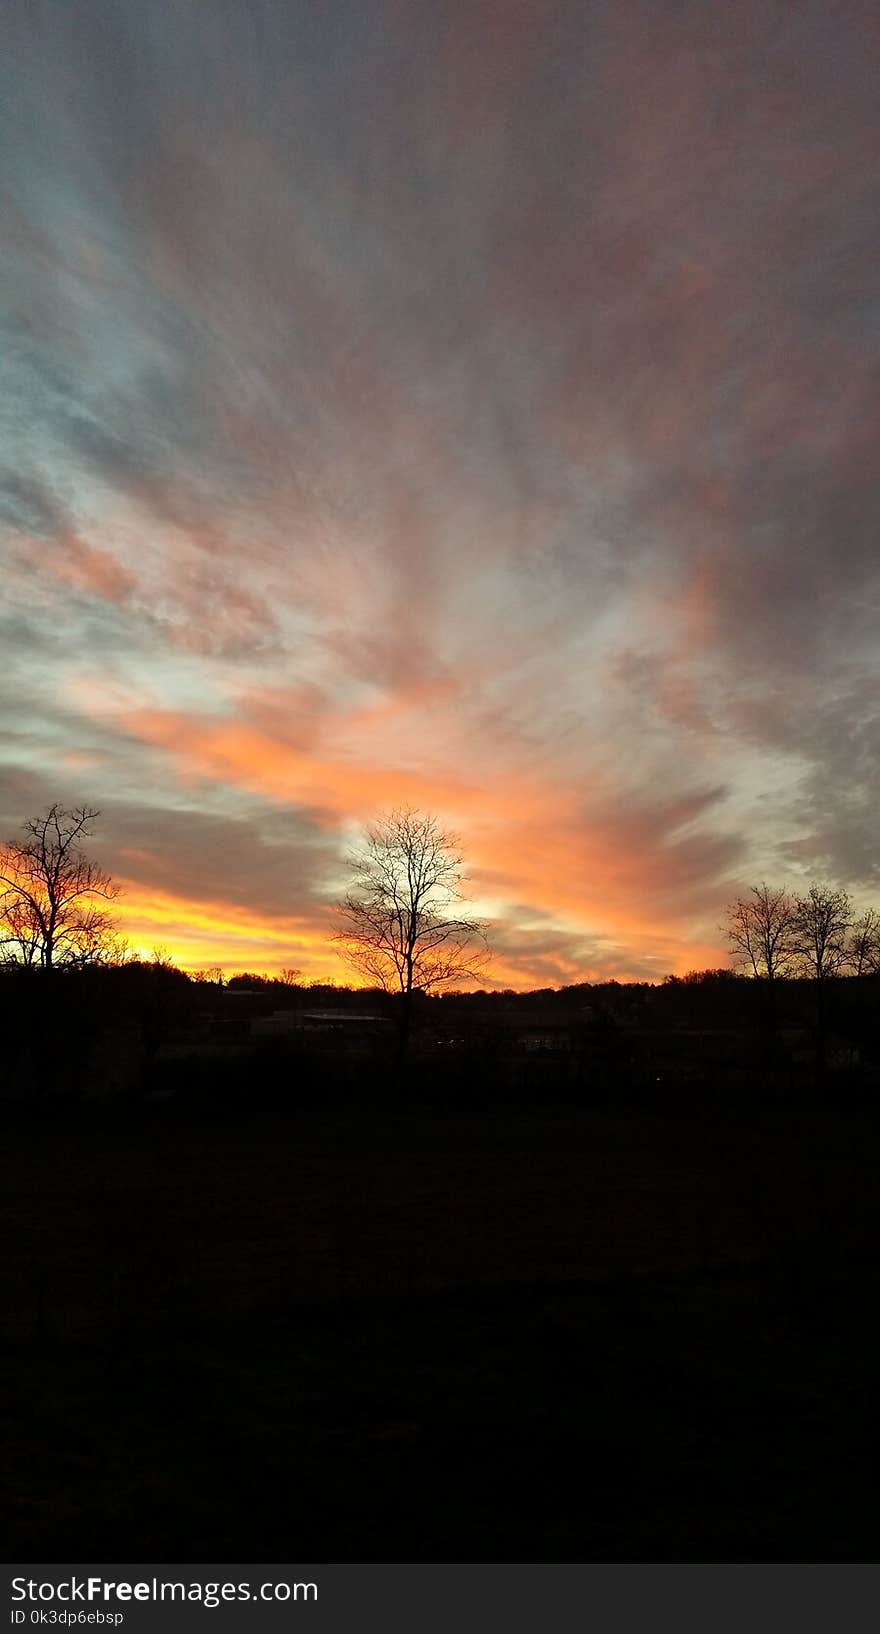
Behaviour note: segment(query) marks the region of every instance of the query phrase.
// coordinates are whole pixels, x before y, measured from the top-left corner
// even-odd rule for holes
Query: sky
[[[352,847],[366,822],[402,803],[433,813],[460,836],[472,904],[491,926],[493,984],[521,988],[612,978],[649,980],[725,962],[723,905],[754,881],[840,883],[862,904],[878,899],[880,190],[878,186],[880,13],[872,0],[730,0],[236,0],[5,0],[0,25],[0,836],[54,801],[99,807],[92,852],[122,885],[121,928],[141,953],[159,947],[180,964],[347,979],[331,937]]]

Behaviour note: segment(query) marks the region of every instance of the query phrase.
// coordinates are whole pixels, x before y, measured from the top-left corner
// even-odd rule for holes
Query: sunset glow
[[[876,93],[871,9],[855,7],[848,29],[817,9],[746,4],[734,38],[713,8],[579,5],[260,3],[201,8],[127,3],[56,7],[51,34],[14,9],[2,68],[4,455],[0,483],[4,645],[0,804],[3,837],[52,800],[101,808],[92,849],[123,887],[119,928],[141,955],[159,946],[180,965],[349,979],[331,939],[350,846],[375,814],[408,802],[459,833],[474,910],[490,924],[493,985],[523,988],[605,978],[650,980],[724,962],[723,904],[752,879],[830,877],[866,900],[877,883],[877,480],[876,182],[863,156]]]

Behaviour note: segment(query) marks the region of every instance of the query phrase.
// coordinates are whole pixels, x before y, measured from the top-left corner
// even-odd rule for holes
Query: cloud
[[[520,971],[620,960],[629,968],[685,968],[713,944],[723,894],[761,871],[823,869],[867,891],[875,884],[877,529],[876,437],[878,204],[873,10],[769,7],[750,0],[731,17],[695,1],[586,8],[572,0],[436,5],[224,3],[205,9],[87,0],[75,7],[13,7],[0,98],[1,189],[7,219],[0,512],[16,727],[0,750],[15,774],[91,776],[160,828],[163,844],[136,843],[145,890],[185,895],[193,829],[160,827],[167,809],[239,820],[244,809],[303,813],[337,857],[353,826],[401,797],[440,811],[459,827]],[[265,900],[259,845],[242,847],[236,884],[211,883],[212,901]],[[548,916],[545,946],[512,913],[517,903]],[[302,912],[319,925],[323,888],[307,870]]]

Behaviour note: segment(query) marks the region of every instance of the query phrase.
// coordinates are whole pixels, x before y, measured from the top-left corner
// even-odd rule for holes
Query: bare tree
[[[219,966],[212,966],[192,971],[191,978],[194,982],[223,987],[225,983],[224,970]]]
[[[724,927],[735,958],[743,967],[769,984],[792,973],[795,966],[799,942],[797,933],[798,909],[796,900],[786,891],[772,888],[763,883],[759,886],[753,886],[747,896],[738,898],[728,907]]]
[[[849,933],[847,951],[847,964],[853,975],[860,977],[880,972],[880,916],[874,909],[869,909],[853,922]]]
[[[816,1015],[816,1059],[819,1070],[824,1071],[826,1060],[827,1013],[826,992],[828,981],[845,968],[849,952],[849,930],[853,916],[851,899],[844,890],[814,883],[805,895],[797,899],[797,924],[798,956],[801,972],[815,981]]]
[[[86,806],[69,810],[53,803],[44,814],[24,824],[25,840],[9,842],[0,849],[0,923],[3,927],[3,941],[18,963],[37,965],[49,972],[54,966],[93,963],[107,958],[114,946],[115,919],[102,904],[115,901],[119,893],[117,885],[84,853],[81,842],[91,836],[91,823],[100,813]]]
[[[21,965],[29,969],[39,964],[40,942],[40,923],[30,903],[5,892],[0,909],[2,924],[1,944],[3,951],[2,963],[11,966]]]
[[[443,829],[437,817],[407,807],[393,810],[367,829],[362,848],[350,858],[355,880],[339,907],[341,924],[336,939],[347,962],[374,985],[400,997],[400,1054],[405,1054],[411,1023],[413,994],[432,992],[444,986],[482,977],[488,962],[488,946],[482,925],[460,913],[463,860],[457,836]]]
[[[796,900],[796,934],[799,964],[804,973],[820,983],[840,973],[849,957],[849,931],[853,918],[851,899],[846,891],[814,883],[805,895]]]

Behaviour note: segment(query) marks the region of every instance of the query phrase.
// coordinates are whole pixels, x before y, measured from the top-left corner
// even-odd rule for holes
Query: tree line
[[[464,861],[458,838],[432,816],[404,806],[369,825],[359,848],[350,855],[351,885],[337,907],[336,946],[351,968],[371,985],[399,997],[403,1043],[410,1026],[414,997],[485,979],[490,957],[486,927],[466,912],[463,893]],[[0,959],[5,963],[44,971],[123,961],[126,955],[112,910],[120,889],[85,850],[100,812],[88,805],[70,809],[56,803],[24,824],[23,837],[0,846]],[[880,972],[880,915],[872,908],[857,915],[850,895],[843,889],[815,882],[802,896],[762,882],[728,904],[723,927],[735,965],[770,988],[783,979],[810,977],[821,986],[839,975],[866,976]],[[194,973],[195,978],[222,984],[222,970],[216,967]],[[298,981],[301,972],[289,966],[277,978],[288,986]]]
[[[735,962],[749,974],[770,984],[781,979],[809,977],[820,983],[847,973],[858,977],[880,972],[880,915],[871,908],[857,916],[850,896],[845,890],[814,882],[803,896],[762,883],[728,905],[724,927]]]
[[[334,939],[344,959],[362,978],[398,998],[400,1049],[405,1050],[415,997],[478,978],[489,964],[486,928],[462,911],[463,859],[456,836],[442,827],[437,817],[400,807],[368,827],[360,849],[350,855],[351,885],[338,907],[338,929]],[[24,824],[24,838],[8,841],[0,850],[0,945],[4,962],[49,972],[58,968],[118,962],[125,956],[110,907],[120,890],[84,850],[100,812],[89,806],[67,809],[57,803]],[[195,973],[201,979],[222,984],[222,970],[216,967]],[[300,973],[289,967],[281,977],[289,985]]]

